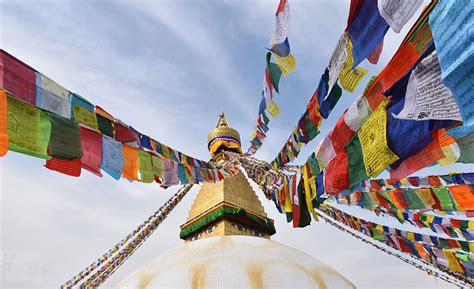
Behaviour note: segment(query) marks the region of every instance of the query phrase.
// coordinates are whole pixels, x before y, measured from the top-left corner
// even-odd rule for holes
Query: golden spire
[[[216,128],[211,131],[208,136],[208,148],[210,152],[212,157],[222,150],[226,150],[235,152],[242,153],[240,137],[238,131],[230,127],[228,122],[223,112],[219,115],[219,119]]]
[[[204,183],[201,188],[191,208],[186,223],[181,226],[181,230],[180,237],[187,241],[215,236],[234,235],[241,235],[254,236],[268,238],[275,233],[273,220],[269,219],[258,197],[245,176],[242,172],[238,173],[219,182],[213,183]],[[240,145],[240,135],[236,130],[230,127],[224,113],[221,113],[216,127],[209,133],[208,140],[208,148],[215,162],[226,162],[226,155],[221,151],[230,151],[242,153]]]

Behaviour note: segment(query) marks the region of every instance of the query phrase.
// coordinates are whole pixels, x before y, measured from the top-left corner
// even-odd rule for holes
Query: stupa
[[[320,261],[302,252],[269,239],[275,232],[273,221],[267,217],[264,208],[244,174],[241,172],[218,183],[204,183],[201,188],[190,210],[186,223],[181,226],[180,238],[184,239],[184,244],[162,254],[140,268],[120,283],[116,288],[120,289],[141,288],[326,288],[356,288],[353,284],[340,274]],[[222,112],[215,129],[210,132],[208,138],[208,148],[214,161],[225,162],[227,158],[223,151],[242,153],[239,133],[231,127]]]

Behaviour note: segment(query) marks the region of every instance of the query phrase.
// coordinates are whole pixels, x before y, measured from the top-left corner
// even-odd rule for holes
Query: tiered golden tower
[[[214,236],[237,235],[241,235],[261,237],[269,239],[275,232],[273,220],[269,219],[261,203],[244,174],[240,172],[217,183],[204,183],[201,188],[191,208],[186,223],[181,226],[181,230],[180,237],[186,241],[190,241]],[[230,151],[238,153],[242,153],[240,142],[240,135],[235,129],[231,128],[223,113],[221,113],[216,128],[209,133],[208,140],[208,148],[214,161],[219,162],[225,162],[226,158],[222,151]]]

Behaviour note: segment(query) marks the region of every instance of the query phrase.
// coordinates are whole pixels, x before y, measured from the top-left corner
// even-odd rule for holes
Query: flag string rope
[[[316,209],[318,216],[330,224],[343,232],[347,233],[356,238],[388,254],[398,258],[404,262],[413,266],[423,271],[432,276],[437,277],[443,280],[459,287],[460,288],[466,288],[466,286],[470,286],[466,280],[460,280],[456,277],[452,276],[447,272],[442,271],[441,268],[436,268],[431,264],[423,260],[419,259],[414,256],[408,255],[404,253],[407,257],[391,251],[388,249],[374,242],[364,235],[364,237],[357,234],[350,229],[345,225],[341,225],[335,220],[328,216],[320,210]],[[413,260],[415,260],[423,263],[427,267],[424,267]],[[398,251],[397,249],[390,247],[391,248]]]
[[[400,248],[396,247],[391,243],[387,242],[383,242],[383,243],[396,250],[409,255],[411,257],[423,263],[427,266],[436,268],[440,271],[444,272],[444,273],[449,275],[456,279],[469,284],[474,285],[472,277],[463,275],[463,274],[449,270],[441,266],[439,266],[431,259],[428,261],[419,257],[419,256],[400,250]],[[342,223],[339,219],[335,219],[331,212],[335,212],[342,216],[342,215],[346,215],[350,218],[360,219],[356,217],[336,208],[328,204],[328,205],[321,208],[325,213],[334,219],[338,221],[352,229],[363,234],[368,238],[372,240],[374,238],[369,235],[365,235],[364,232],[360,231],[356,228],[353,227],[351,223],[345,224],[345,217],[342,218]],[[430,245],[428,244],[431,247],[437,246],[434,244]]]
[[[179,189],[177,193],[175,194],[147,219],[113,247],[91,264],[72,278],[63,284],[60,288],[72,288],[80,283],[80,288],[97,287],[107,280],[143,243],[156,229],[161,223],[192,188],[193,184],[189,184]],[[86,278],[94,271],[97,271],[85,281],[81,283]],[[117,252],[116,256],[112,256]],[[132,238],[133,240],[129,242]]]

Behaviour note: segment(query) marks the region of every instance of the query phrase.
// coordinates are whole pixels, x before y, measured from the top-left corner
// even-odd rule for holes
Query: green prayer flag
[[[318,161],[316,157],[314,152],[308,157],[307,162],[311,170],[312,175],[315,176],[316,176],[321,172]]]
[[[360,200],[359,202],[361,206],[361,207],[366,208],[372,208],[373,204],[373,203],[372,199],[367,192],[363,192],[362,191]]]
[[[161,159],[159,157],[152,155],[152,170],[153,174],[157,176],[161,179],[163,179],[164,178],[163,163]]]
[[[367,175],[363,158],[362,149],[359,139],[358,135],[357,135],[351,139],[351,140],[345,147],[348,156],[348,165],[349,187],[351,188],[355,185],[359,184],[361,181],[369,179]]]
[[[408,208],[411,209],[425,209],[426,207],[425,205],[413,189],[403,189],[403,194],[408,204]]]
[[[111,120],[108,119],[99,114],[96,114],[96,116],[98,124],[99,131],[103,134],[108,136],[112,138],[114,138],[114,128]]]
[[[385,238],[384,234],[375,228],[370,229],[372,230],[372,237],[376,240],[381,241],[385,240]]]
[[[139,167],[139,171],[141,176],[140,181],[146,183],[150,183],[154,181],[154,175],[153,170],[152,159],[150,154],[142,150],[138,150]]]
[[[460,253],[455,253],[456,257],[462,261],[468,263],[472,262],[471,261],[471,259],[469,255],[470,254]]]
[[[264,110],[261,115],[262,115],[263,122],[268,125],[268,124],[270,121],[270,120],[266,114]]]
[[[311,121],[310,116],[310,111],[308,110],[306,110],[303,117],[304,117],[304,129],[303,134],[308,140],[308,142],[312,140],[319,134],[319,130],[317,126]]]
[[[303,185],[304,180],[302,177],[299,182],[297,188],[298,200],[299,204],[298,207],[300,211],[300,217],[298,227],[304,227],[310,225],[311,221],[311,216],[308,210],[305,193],[303,187],[304,189],[304,183]]]
[[[47,112],[48,117],[51,124],[51,133],[48,148],[48,154],[53,157],[63,159],[81,159],[83,154],[81,140],[81,136],[79,126],[73,121],[60,116],[53,113]]]
[[[454,206],[453,201],[451,198],[448,188],[443,186],[444,187],[433,187],[432,189],[438,199],[443,210],[450,211],[457,210]]]
[[[466,137],[456,140],[457,143],[460,149],[460,156],[457,162],[462,163],[474,163],[474,134],[471,134]]]
[[[50,159],[51,157],[47,153],[47,147],[49,142],[51,130],[51,125],[47,113],[36,107],[11,97],[7,97],[7,134],[10,140],[9,147],[10,150],[29,155],[45,159]]]
[[[282,72],[278,65],[270,62],[271,57],[271,53],[269,52],[268,52],[266,57],[267,61],[267,68],[269,73],[270,79],[271,82],[276,92],[279,93],[279,83],[282,73]]]

